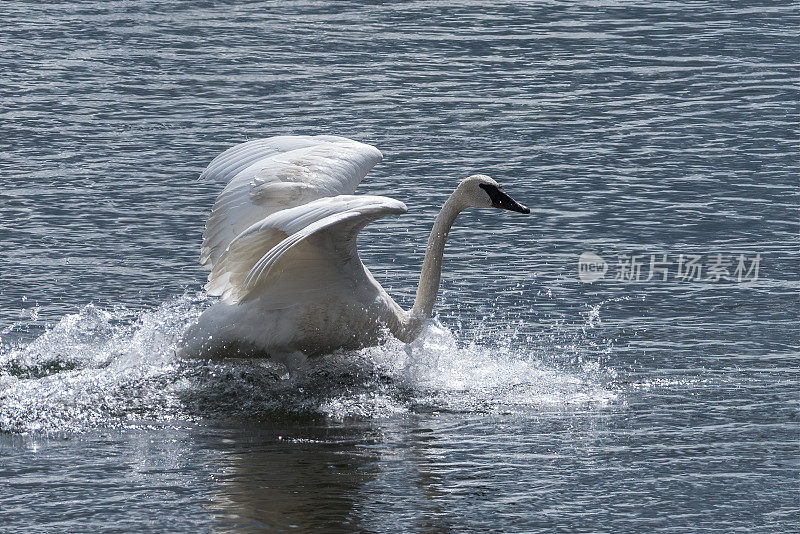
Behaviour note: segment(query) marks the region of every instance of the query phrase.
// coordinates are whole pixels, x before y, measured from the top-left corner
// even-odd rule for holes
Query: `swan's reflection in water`
[[[226,449],[221,456],[223,464],[214,470],[218,491],[209,507],[216,514],[215,532],[248,532],[281,531],[318,532],[388,531],[398,528],[410,528],[433,532],[443,532],[452,529],[446,508],[448,492],[436,470],[437,448],[433,432],[411,420],[386,426],[375,422],[341,424],[319,421],[302,424],[265,422],[263,428],[249,422],[247,428],[227,431],[219,446]]]
[[[228,453],[223,456],[223,469],[218,470],[219,493],[210,507],[218,514],[217,531],[247,532],[296,530],[302,532],[331,532],[364,530],[356,506],[363,485],[375,477],[378,455],[372,446],[379,438],[379,431],[367,426],[331,426],[323,424],[269,423],[260,428],[251,423],[246,430],[231,431],[221,445],[229,447]]]
[[[229,362],[213,366],[213,373],[199,378],[184,402],[199,414],[209,414],[207,436],[196,436],[196,446],[212,449],[203,451],[214,479],[214,496],[209,506],[215,514],[215,530],[223,532],[284,531],[288,530],[332,532],[417,530],[446,531],[459,522],[459,513],[452,510],[454,494],[469,492],[459,481],[446,479],[454,461],[459,465],[465,464],[458,452],[464,444],[451,440],[463,423],[462,418],[412,410],[397,414],[382,405],[383,401],[396,406],[415,406],[400,388],[393,388],[384,400],[386,380],[351,362],[344,362],[340,368],[330,359],[322,369],[301,385],[284,384],[262,365],[249,362]],[[335,417],[303,412],[308,406],[335,405],[337,399],[357,399],[362,409],[372,408],[373,417],[353,416]],[[238,413],[243,417],[224,424],[215,423],[221,405],[227,413]]]

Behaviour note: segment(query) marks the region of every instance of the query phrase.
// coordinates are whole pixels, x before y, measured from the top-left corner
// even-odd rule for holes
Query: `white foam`
[[[10,431],[45,430],[49,431],[78,430],[89,427],[117,425],[140,414],[158,417],[169,414],[174,404],[163,389],[164,383],[169,383],[178,366],[174,356],[176,342],[185,325],[199,314],[197,304],[187,297],[166,303],[154,310],[136,314],[123,310],[108,312],[87,304],[79,313],[65,316],[52,328],[30,343],[12,347],[0,353],[0,429]]]
[[[382,346],[363,349],[361,356],[372,362],[380,372],[392,378],[393,384],[411,392],[413,404],[432,410],[502,413],[514,412],[541,407],[564,407],[589,404],[602,406],[614,401],[618,395],[606,385],[614,377],[612,372],[602,370],[597,362],[585,362],[577,372],[566,372],[544,363],[542,354],[532,350],[529,346],[500,341],[491,347],[480,345],[475,342],[460,343],[454,334],[440,324],[432,323],[414,343],[406,345],[394,339]],[[378,394],[365,399],[377,409],[373,413],[384,415],[402,411]],[[362,405],[339,401],[324,407],[329,415],[340,416],[352,415],[346,410],[352,409],[356,415]]]
[[[455,335],[440,324],[431,324],[419,339],[408,346],[394,339],[382,346],[327,356],[312,362],[313,372],[306,377],[282,378],[283,369],[266,360],[229,360],[218,362],[176,359],[175,346],[183,330],[196,319],[206,303],[201,296],[177,298],[152,310],[137,313],[122,309],[107,311],[88,304],[79,313],[68,315],[36,339],[0,350],[0,429],[7,431],[78,431],[88,428],[230,416],[269,417],[276,413],[292,416],[313,414],[337,418],[354,417],[387,418],[419,411],[450,411],[488,413],[524,412],[549,407],[588,405],[600,407],[616,400],[616,392],[607,385],[613,374],[591,359],[567,371],[547,362],[547,358],[530,344],[503,335],[490,346],[480,345],[468,331]]]

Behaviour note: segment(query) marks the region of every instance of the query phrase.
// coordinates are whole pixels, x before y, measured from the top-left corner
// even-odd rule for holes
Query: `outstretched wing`
[[[254,140],[234,146],[215,158],[201,175],[200,179],[225,181],[227,185],[219,195],[206,224],[200,258],[202,264],[211,268],[236,236],[255,222],[281,210],[297,206],[325,197],[354,193],[356,188],[368,171],[383,158],[381,153],[373,146],[336,136],[278,136],[270,138]]]
[[[321,199],[275,213],[252,225],[236,237],[216,262],[205,289],[210,295],[221,295],[226,302],[233,303],[245,301],[252,295],[268,289],[277,296],[281,294],[296,295],[313,291],[322,291],[334,284],[340,284],[348,264],[358,259],[356,237],[360,230],[372,221],[387,215],[404,213],[408,210],[402,202],[385,197],[362,195],[343,195]]]

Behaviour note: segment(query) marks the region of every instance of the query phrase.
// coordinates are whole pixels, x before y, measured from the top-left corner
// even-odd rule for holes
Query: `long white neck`
[[[459,213],[468,206],[463,200],[461,192],[457,189],[447,200],[435,220],[430,234],[414,303],[409,311],[403,311],[392,299],[392,304],[395,311],[389,320],[389,328],[394,336],[404,342],[409,343],[418,337],[426,320],[431,317],[440,282],[444,247],[450,230]]]
[[[411,319],[423,320],[432,316],[433,309],[438,291],[440,282],[444,248],[448,234],[455,220],[459,214],[466,206],[461,199],[457,189],[448,199],[436,218],[430,235],[414,304],[410,312]]]

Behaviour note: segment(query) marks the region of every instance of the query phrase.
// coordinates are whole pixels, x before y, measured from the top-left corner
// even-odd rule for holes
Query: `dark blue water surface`
[[[0,22],[0,398],[0,524],[3,532],[328,531],[688,532],[800,532],[800,273],[798,267],[800,180],[800,7],[790,2],[388,2],[25,2],[5,1]],[[363,260],[402,305],[410,305],[433,216],[459,180],[477,171],[493,176],[533,212],[530,217],[477,209],[461,216],[447,246],[438,321],[419,340],[323,357],[306,380],[281,379],[282,370],[264,360],[184,361],[174,358],[175,340],[208,304],[201,291],[206,274],[197,261],[203,226],[220,184],[196,181],[205,164],[228,146],[251,138],[292,134],[337,134],[373,144],[385,153],[358,191],[394,197],[408,204],[409,214],[370,225],[359,238]],[[606,277],[589,284],[579,278],[578,257],[591,251],[607,262]],[[638,281],[625,270],[633,256],[643,265]],[[693,255],[703,271],[677,276]],[[668,277],[650,269],[651,260],[662,262]]]

